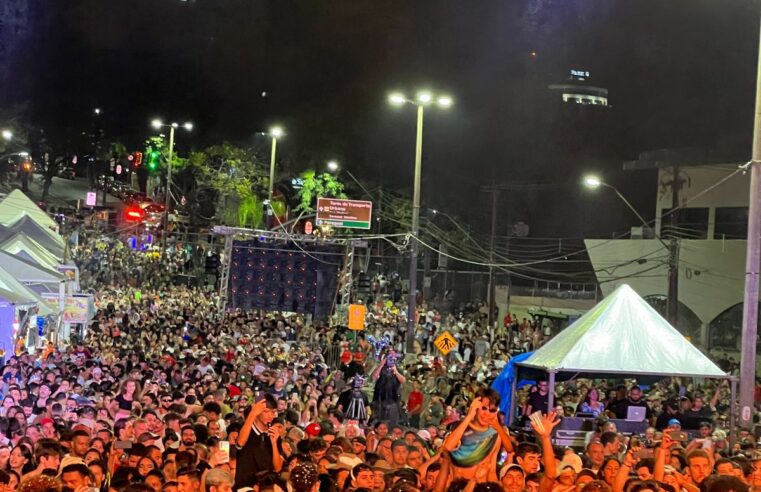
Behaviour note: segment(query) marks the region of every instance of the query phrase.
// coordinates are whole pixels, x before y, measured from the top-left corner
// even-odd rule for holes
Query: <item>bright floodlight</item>
[[[418,102],[422,104],[429,104],[433,99],[433,95],[429,92],[422,92],[418,93],[417,98]]]
[[[99,115],[101,114],[101,109],[99,108],[94,108],[94,114]]]
[[[3,130],[2,133],[2,138],[8,141],[10,141],[13,137],[13,133],[9,130]]]
[[[451,97],[447,96],[440,96],[437,101],[437,104],[442,108],[450,108],[453,102]]]
[[[193,127],[193,123],[189,122],[185,122],[183,125],[184,128],[188,131],[192,131]]]
[[[276,127],[271,128],[269,132],[271,136],[275,138],[279,138],[283,136],[284,133],[282,128],[278,126],[274,126]]]
[[[28,157],[29,155],[29,153],[25,151],[22,151],[18,153],[18,155],[24,157]]]
[[[152,119],[151,125],[156,129],[160,129],[163,125],[162,121],[159,119],[154,119],[153,121]]]
[[[175,129],[179,127],[179,124],[175,122],[172,122],[171,125],[171,127],[175,128]]]
[[[584,184],[588,187],[594,189],[594,188],[598,188],[602,183],[600,179],[596,176],[590,175],[591,176],[586,176],[584,179]]]
[[[399,106],[404,104],[406,102],[406,98],[403,93],[394,92],[396,93],[391,93],[388,98],[389,103],[393,105]]]
[[[332,160],[328,162],[327,165],[328,170],[334,172],[338,170],[339,166],[339,164],[334,160]]]

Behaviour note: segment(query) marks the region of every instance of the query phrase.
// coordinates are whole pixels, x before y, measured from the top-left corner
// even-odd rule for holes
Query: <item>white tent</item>
[[[15,304],[36,304],[41,315],[46,315],[53,314],[53,310],[48,307],[47,302],[38,294],[28,287],[24,285],[14,278],[14,276],[0,267],[0,296],[4,297]]]
[[[542,373],[547,373],[550,388],[554,388],[555,379],[625,377],[632,377],[642,380],[671,376],[701,377],[731,379],[732,402],[735,402],[736,380],[719,368],[664,319],[627,284],[622,284],[607,297],[523,361],[516,363],[517,374],[513,381],[512,394],[515,394],[515,384],[521,378],[533,379]],[[547,405],[553,406],[554,391],[550,390]],[[734,408],[731,414],[731,427],[734,421]],[[510,407],[510,421],[514,407]]]
[[[518,365],[551,373],[581,373],[587,375],[604,375],[683,376],[726,378],[726,374],[664,319],[628,285],[623,284],[607,297]]]
[[[11,226],[25,216],[29,217],[42,227],[54,231],[58,231],[58,224],[51,218],[38,206],[20,190],[16,189],[7,195],[0,203],[0,224],[6,226]]]
[[[64,246],[63,240],[60,236],[56,239],[31,219],[24,217],[17,222],[12,226],[8,227],[0,225],[0,244],[17,235],[22,234],[33,240],[54,256],[59,258],[63,258]]]
[[[63,251],[65,243],[63,237],[55,231],[42,226],[29,216],[25,216],[9,226],[0,226],[0,238],[9,236],[15,233],[21,232],[34,239],[52,252]]]
[[[0,250],[0,268],[11,274],[16,279],[22,283],[27,284],[35,284],[39,283],[56,285],[57,291],[57,284],[65,279],[64,274],[55,270],[46,268],[43,266],[20,256],[11,254]]]
[[[63,258],[54,254],[43,247],[38,242],[22,233],[17,233],[12,236],[4,240],[0,241],[0,250],[4,251],[8,253],[24,257],[48,269],[54,269],[62,262]]]

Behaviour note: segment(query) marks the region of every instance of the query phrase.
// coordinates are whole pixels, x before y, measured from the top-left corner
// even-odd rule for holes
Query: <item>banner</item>
[[[88,295],[80,295],[70,296],[65,296],[64,322],[71,323],[86,323],[90,320],[92,297]],[[58,313],[59,310],[59,296],[55,294],[42,294],[42,296],[51,309]]]

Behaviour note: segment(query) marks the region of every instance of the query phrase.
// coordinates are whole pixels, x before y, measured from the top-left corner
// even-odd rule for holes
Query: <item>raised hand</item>
[[[476,413],[478,410],[483,404],[482,398],[480,397],[476,397],[478,398],[474,398],[469,407],[469,408],[467,416],[471,418],[475,417]]]
[[[532,419],[529,419],[534,432],[541,437],[546,437],[550,436],[552,431],[560,422],[557,412],[553,410],[545,414],[539,419],[539,424]]]

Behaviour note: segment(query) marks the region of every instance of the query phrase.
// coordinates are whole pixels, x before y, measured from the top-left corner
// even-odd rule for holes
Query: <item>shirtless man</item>
[[[498,423],[498,415],[500,398],[498,393],[492,389],[486,388],[479,391],[470,405],[467,416],[461,421],[457,427],[446,439],[443,445],[445,451],[449,452],[452,464],[452,479],[464,478],[473,480],[478,464],[488,463],[488,474],[486,480],[498,482],[497,471],[497,461],[500,450],[504,448],[508,453],[513,453],[512,443],[506,429]]]

